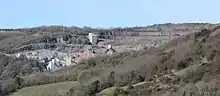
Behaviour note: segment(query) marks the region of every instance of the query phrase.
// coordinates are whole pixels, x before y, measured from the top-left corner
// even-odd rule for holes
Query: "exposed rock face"
[[[16,48],[11,51],[10,52],[10,53],[14,53],[26,51],[29,51],[43,49],[50,49],[55,48],[59,45],[55,44],[43,43],[39,44],[35,44],[25,45],[18,48]]]
[[[14,54],[14,56],[18,58],[23,55],[27,57],[29,59],[35,59],[39,61],[40,62],[48,64],[47,66],[47,70],[53,71],[58,69],[64,66],[71,66],[73,63],[72,62],[74,58],[71,58],[74,56],[69,55],[66,53],[59,52],[48,50],[43,49],[43,50],[30,51],[19,53]]]

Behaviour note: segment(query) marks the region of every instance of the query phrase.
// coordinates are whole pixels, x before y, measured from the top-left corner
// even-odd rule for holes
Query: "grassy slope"
[[[66,92],[72,87],[74,86],[78,86],[78,83],[74,81],[68,81],[70,82],[65,82],[50,84],[42,85],[38,86],[34,86],[21,89],[14,93],[12,96],[58,96],[62,95]]]

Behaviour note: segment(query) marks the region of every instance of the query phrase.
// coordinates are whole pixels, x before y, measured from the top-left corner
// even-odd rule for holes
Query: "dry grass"
[[[65,82],[50,84],[35,86],[24,88],[19,90],[11,95],[12,96],[64,96],[67,91],[74,86],[78,86],[79,85],[78,83],[74,81],[69,81],[71,82]]]

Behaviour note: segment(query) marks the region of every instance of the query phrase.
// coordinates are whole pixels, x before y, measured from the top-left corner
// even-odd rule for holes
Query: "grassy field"
[[[42,85],[38,86],[34,86],[25,88],[19,90],[10,96],[63,96],[65,92],[67,92],[70,88],[74,86],[78,86],[79,83],[74,81],[68,81],[70,82],[66,82],[51,84]]]

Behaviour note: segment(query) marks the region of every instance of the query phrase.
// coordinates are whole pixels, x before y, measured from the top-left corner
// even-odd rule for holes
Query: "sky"
[[[113,27],[120,27],[141,26],[145,26],[153,24],[170,23],[187,23],[191,22],[193,23],[198,22],[215,23],[219,23],[220,19],[220,5],[220,0],[1,0],[0,5],[0,28],[15,28],[34,27],[44,25],[54,25],[77,26],[81,27],[85,26],[96,27],[94,28],[102,27],[106,28]]]

